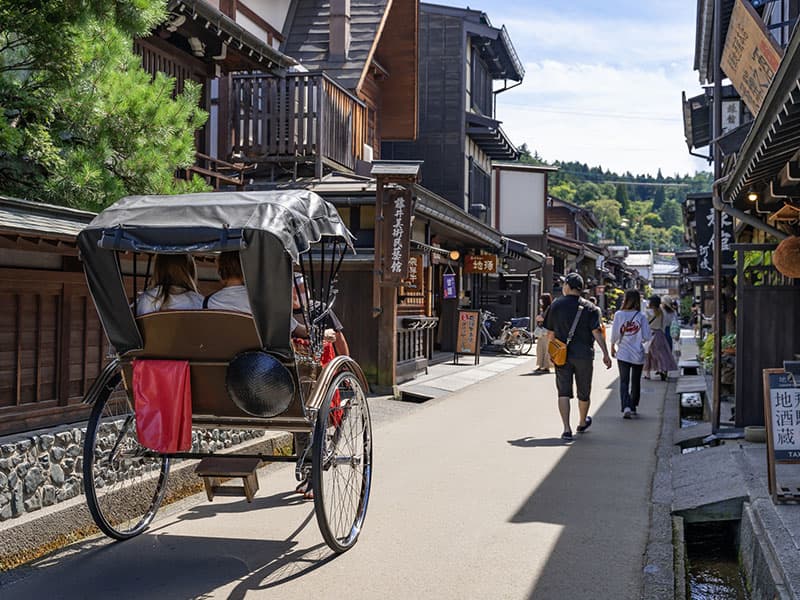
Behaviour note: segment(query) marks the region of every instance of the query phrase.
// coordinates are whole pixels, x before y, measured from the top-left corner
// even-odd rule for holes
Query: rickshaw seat
[[[123,358],[123,372],[127,382],[132,381],[130,359],[188,360],[190,365],[193,415],[228,417],[255,418],[237,407],[229,397],[225,385],[225,377],[228,364],[236,355],[242,352],[262,349],[252,316],[242,313],[217,310],[177,310],[156,312],[137,317],[136,321],[144,342],[143,349],[126,354]],[[297,393],[287,411],[281,417],[303,417],[303,411]]]

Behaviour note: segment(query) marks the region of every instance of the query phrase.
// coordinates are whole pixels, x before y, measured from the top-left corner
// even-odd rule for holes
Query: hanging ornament
[[[780,273],[789,278],[800,278],[800,237],[794,236],[785,239],[778,245],[772,256],[773,264]]]

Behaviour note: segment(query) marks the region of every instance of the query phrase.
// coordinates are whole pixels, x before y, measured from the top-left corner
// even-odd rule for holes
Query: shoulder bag
[[[566,363],[567,357],[567,349],[573,338],[581,314],[585,307],[583,302],[579,299],[578,308],[570,329],[566,342],[563,342],[555,337],[549,341],[548,348],[548,352],[554,365],[558,366],[562,366]]]

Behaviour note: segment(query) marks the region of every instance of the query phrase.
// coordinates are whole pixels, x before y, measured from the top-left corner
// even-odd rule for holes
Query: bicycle
[[[481,320],[480,335],[482,347],[500,347],[504,352],[514,355],[528,355],[534,345],[534,336],[527,328],[530,322],[530,317],[513,318],[505,322],[498,336],[493,336],[487,323],[496,321],[498,317],[490,311],[481,310]]]

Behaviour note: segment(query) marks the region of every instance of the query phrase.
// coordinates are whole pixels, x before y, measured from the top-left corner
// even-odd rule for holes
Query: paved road
[[[399,412],[375,428],[374,490],[364,531],[354,550],[332,558],[317,529],[311,505],[286,492],[294,487],[292,471],[285,466],[262,473],[260,494],[252,505],[235,498],[217,498],[212,504],[193,497],[180,510],[157,521],[148,533],[122,544],[96,538],[0,579],[0,596],[5,600],[20,598],[151,598],[410,599],[581,598],[622,600],[639,598],[649,513],[649,496],[665,383],[647,381],[638,420],[621,420],[614,383],[617,373],[596,366],[592,429],[569,446],[561,442],[552,375],[531,376],[532,360],[522,366],[443,398]]]

